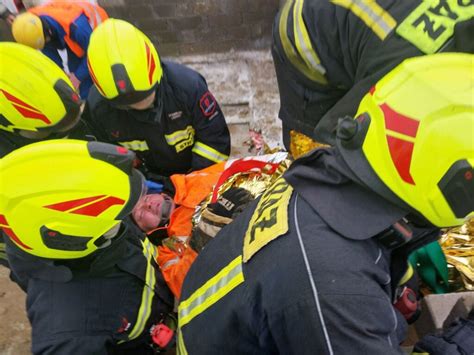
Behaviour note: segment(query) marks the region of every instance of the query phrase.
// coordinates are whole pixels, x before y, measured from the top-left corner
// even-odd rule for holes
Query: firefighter
[[[27,294],[27,312],[32,328],[32,354],[153,354],[149,332],[173,309],[173,298],[155,262],[156,249],[127,216],[145,193],[144,176],[133,168],[134,154],[126,149],[104,143],[62,139],[40,142],[18,149],[0,160],[0,227],[7,236],[7,253],[16,281]]]
[[[53,0],[44,4],[31,8],[26,12],[17,16],[12,25],[12,34],[16,41],[41,51],[50,58],[60,67],[68,70],[70,79],[75,88],[79,90],[82,99],[86,99],[92,84],[87,65],[87,51],[91,34],[97,26],[108,18],[105,10],[96,4],[85,1],[69,1]],[[66,64],[63,63],[63,59],[59,51],[65,50],[67,55]]]
[[[375,85],[361,102],[355,119],[347,116],[339,121],[336,147],[319,148],[295,161],[283,177],[275,182],[259,199],[222,230],[201,252],[186,277],[178,310],[179,333],[177,346],[180,354],[382,354],[401,354],[399,344],[403,341],[407,325],[401,311],[414,300],[397,287],[407,270],[407,256],[414,250],[437,239],[442,227],[462,225],[467,216],[474,216],[474,147],[472,138],[474,75],[472,68],[473,56],[468,54],[436,54],[406,60]],[[466,354],[470,351],[468,339],[450,338]]]
[[[405,1],[334,0],[328,1],[306,0],[287,0],[274,21],[272,51],[279,89],[281,103],[279,116],[283,124],[283,141],[289,151],[294,138],[305,141],[295,133],[299,132],[322,143],[335,144],[335,132],[338,118],[355,114],[359,102],[373,84],[406,58],[444,51],[474,53],[474,42],[471,37],[474,30],[474,3],[470,1],[425,0]]]
[[[120,145],[136,152],[141,164],[141,168],[149,179],[154,175],[167,176],[176,173],[187,173],[227,160],[230,150],[230,137],[223,113],[214,97],[208,89],[205,79],[198,73],[180,64],[161,60],[151,41],[140,31],[132,25],[122,20],[110,19],[99,26],[92,34],[88,54],[89,70],[95,85],[89,96],[83,117],[89,123],[94,134],[98,140]]]
[[[21,44],[9,42],[0,42],[0,157],[22,146],[47,138],[64,136],[80,122],[80,109],[81,101],[71,82],[65,73],[48,58],[39,52]]]
[[[42,140],[61,137],[69,134],[81,137],[87,130],[80,124],[80,109],[81,101],[67,75],[42,53],[20,44],[3,41],[0,45],[0,105],[0,157],[1,157],[22,146]],[[4,250],[3,236],[0,232],[0,265],[9,266]]]

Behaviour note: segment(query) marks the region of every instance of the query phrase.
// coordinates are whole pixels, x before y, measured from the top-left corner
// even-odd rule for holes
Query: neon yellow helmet
[[[98,26],[94,31],[91,36],[87,54],[89,71],[95,85],[100,93],[114,104],[121,105],[133,104],[142,100],[152,93],[161,80],[162,76],[162,69],[158,53],[148,37],[130,23],[116,19],[109,19]]]
[[[79,118],[81,101],[79,97],[66,74],[52,61],[40,52],[20,44],[9,42],[0,42],[0,129],[12,132],[16,130],[39,131],[48,131],[53,132],[62,131],[74,125]]]
[[[35,49],[43,49],[45,44],[45,38],[44,34],[43,27],[40,17],[32,13],[28,12],[24,12],[16,17],[12,25],[12,33],[14,38],[16,42],[20,43]]]
[[[105,243],[104,233],[117,226],[132,210],[142,193],[146,192],[143,175],[133,168],[134,153],[123,148],[104,143],[62,139],[45,141],[28,145],[14,151],[0,160],[0,227],[16,247],[34,256],[51,259],[71,259],[80,258],[92,253]]]
[[[447,227],[461,225],[467,217],[474,214],[474,55],[457,53],[426,56],[406,60],[378,82],[362,100],[355,120],[348,118],[342,119],[338,124],[337,144],[346,162],[363,183],[394,203],[415,211],[437,227]]]

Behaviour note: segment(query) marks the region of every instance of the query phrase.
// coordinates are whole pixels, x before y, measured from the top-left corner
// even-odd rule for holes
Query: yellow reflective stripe
[[[242,256],[240,255],[231,262],[191,295],[188,299],[180,303],[178,310],[179,324],[181,328],[188,323],[195,317],[203,312],[214,304],[243,282],[244,282],[244,278],[242,270]]]
[[[396,27],[397,23],[394,18],[373,0],[331,0],[332,3],[347,8],[363,21],[381,40],[384,40],[391,31]]]
[[[296,52],[288,36],[287,32],[288,22],[288,18],[293,1],[291,0],[287,0],[281,12],[279,23],[279,35],[281,42],[285,55],[295,67],[299,71],[309,79],[323,84],[327,84],[327,80],[324,76],[324,73],[310,69]]]
[[[303,8],[304,0],[296,0],[293,10],[293,17],[294,19],[293,23],[294,27],[295,43],[298,51],[308,67],[325,75],[325,70],[320,63],[320,60],[313,48],[303,18]]]
[[[207,159],[216,163],[218,163],[226,160],[230,157],[229,156],[221,153],[213,148],[201,142],[196,142],[193,147],[192,152],[197,154]]]
[[[5,243],[0,243],[0,259],[8,260],[7,259],[7,257],[5,251]]]
[[[386,132],[387,136],[389,136],[414,143],[416,139],[415,137],[403,134],[396,131],[394,131],[387,129]]]
[[[149,150],[149,148],[146,141],[134,140],[135,141],[122,142],[118,142],[120,145],[130,150],[137,151],[144,151]]]
[[[181,329],[178,329],[178,335],[177,350],[177,354],[180,355],[186,355],[188,354],[185,346],[183,337]]]
[[[414,273],[414,270],[411,264],[409,263],[408,262],[408,267],[406,272],[402,278],[399,282],[398,285],[402,285],[409,281],[412,277]]]
[[[164,135],[166,140],[169,145],[174,145],[181,140],[189,138],[189,134],[194,134],[194,128],[191,126],[187,126],[184,130],[180,130],[168,135]]]
[[[143,288],[141,303],[135,324],[128,337],[127,341],[134,339],[141,335],[150,316],[154,294],[154,289],[156,281],[155,270],[152,260],[155,260],[157,255],[155,247],[147,238],[142,242],[144,254],[147,260],[147,264],[145,284]],[[118,343],[125,342],[122,341]]]

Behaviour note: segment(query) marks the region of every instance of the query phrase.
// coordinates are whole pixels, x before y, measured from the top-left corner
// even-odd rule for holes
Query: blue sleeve
[[[70,29],[70,35],[71,39],[75,42],[84,50],[85,54],[81,59],[81,61],[74,73],[80,82],[90,75],[89,74],[87,66],[87,56],[86,54],[89,43],[90,37],[92,33],[92,29],[90,25],[86,16],[82,14],[71,24]]]
[[[42,50],[42,53],[55,62],[59,67],[64,69],[62,60],[57,49],[51,46],[46,45]]]
[[[227,160],[230,153],[230,134],[225,119],[224,115],[217,101],[209,90],[204,79],[201,77],[197,84],[196,96],[194,99],[192,110],[193,114],[193,124],[195,131],[195,142],[193,147],[192,170],[198,170],[219,162]]]

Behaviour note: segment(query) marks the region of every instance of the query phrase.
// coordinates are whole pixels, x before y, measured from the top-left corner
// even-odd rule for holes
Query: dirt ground
[[[177,60],[198,70],[207,80],[210,90],[215,96],[224,111],[231,132],[233,156],[242,156],[249,155],[248,132],[250,128],[262,131],[266,142],[272,147],[280,145],[281,126],[277,116],[279,105],[278,90],[270,53],[266,51],[251,51],[202,56],[182,57]],[[0,266],[0,355],[24,355],[30,353],[30,327],[25,314],[25,295],[22,290],[9,280],[8,270]]]
[[[0,355],[25,355],[30,353],[30,326],[25,313],[25,294],[18,286],[9,280],[8,274],[8,270],[0,265]]]

